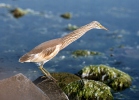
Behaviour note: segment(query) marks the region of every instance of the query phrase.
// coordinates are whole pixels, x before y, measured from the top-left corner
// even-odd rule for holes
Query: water
[[[69,23],[74,25],[81,26],[86,24],[94,20],[98,21],[107,28],[109,29],[109,31],[99,30],[92,30],[76,41],[63,50],[53,59],[45,64],[44,66],[48,71],[53,72],[65,72],[76,73],[86,65],[95,64],[103,64],[111,66],[121,70],[127,73],[133,77],[133,82],[131,87],[135,87],[135,89],[131,88],[116,94],[114,94],[115,99],[130,100],[135,100],[139,98],[138,94],[139,90],[138,88],[139,74],[139,68],[138,70],[139,62],[138,63],[139,55],[139,31],[138,27],[139,25],[138,21],[139,15],[138,5],[139,1],[137,0],[128,0],[124,1],[118,0],[113,1],[109,0],[66,0],[68,1],[62,0],[55,1],[49,0],[33,0],[33,2],[30,0],[1,0],[0,4],[4,3],[9,5],[13,7],[13,8],[18,7],[30,10],[34,13],[29,14],[17,19],[12,16],[9,12],[10,8],[0,7],[0,53],[0,79],[3,79],[9,77],[18,73],[22,73],[32,80],[36,79],[38,76],[43,75],[34,63],[19,63],[18,60],[21,56],[39,44],[45,41],[56,38],[61,37],[70,32],[71,31],[66,30],[67,26]],[[82,57],[76,59],[71,56],[72,51],[79,49],[98,51],[104,54],[100,56]],[[66,12],[72,13],[72,18],[68,20],[61,18],[60,15]]]

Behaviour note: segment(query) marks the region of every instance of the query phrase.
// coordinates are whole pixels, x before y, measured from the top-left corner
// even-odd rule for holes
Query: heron
[[[33,49],[27,53],[22,56],[19,60],[19,62],[23,63],[26,62],[32,62],[36,63],[39,67],[39,68],[45,76],[46,76],[50,79],[55,80],[50,74],[43,66],[44,64],[56,56],[59,52],[60,51],[76,40],[80,38],[82,36],[88,31],[92,29],[102,29],[106,30],[108,29],[103,26],[97,21],[92,21],[92,22],[81,27],[66,35],[60,38],[54,39],[44,42],[37,46]]]

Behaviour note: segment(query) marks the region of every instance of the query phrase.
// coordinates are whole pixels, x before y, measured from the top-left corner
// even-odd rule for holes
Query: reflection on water
[[[137,21],[139,17],[138,4],[138,0],[134,0],[134,2],[129,0],[125,2],[117,0],[118,1],[113,1],[109,0],[105,1],[99,0],[95,1],[89,0],[78,0],[74,1],[70,0],[65,2],[64,0],[59,0],[58,2],[54,2],[50,0],[34,0],[33,5],[31,1],[19,0],[14,1],[6,0],[1,0],[0,7],[0,23],[1,21],[0,30],[0,79],[2,79],[21,72],[29,78],[33,80],[42,74],[35,64],[31,63],[19,63],[18,60],[23,54],[29,51],[37,45],[47,40],[57,38],[69,33],[70,31],[66,30],[68,24],[80,26],[84,25],[94,20],[96,20],[100,22],[110,30],[108,32],[101,30],[92,30],[76,41],[63,50],[53,59],[44,65],[46,69],[52,72],[65,72],[76,73],[82,68],[87,65],[94,64],[103,64],[115,67],[129,74],[133,77],[133,86],[139,87],[137,83],[139,80],[139,75],[138,71],[139,61],[138,63],[139,55],[139,30],[138,28],[139,24]],[[94,56],[74,58],[71,54],[74,50],[78,50],[80,49],[100,52],[104,54],[100,56]],[[132,89],[128,89],[124,91],[119,94],[115,94],[117,98],[125,98],[125,100],[130,100],[135,98],[139,98],[138,94],[137,96],[138,89],[134,90],[131,86]],[[28,10],[33,13],[29,13],[17,19],[11,15],[10,10],[17,8],[18,7],[24,10]],[[61,13],[62,14],[66,12],[70,12],[72,14],[72,18],[67,20],[60,17]]]

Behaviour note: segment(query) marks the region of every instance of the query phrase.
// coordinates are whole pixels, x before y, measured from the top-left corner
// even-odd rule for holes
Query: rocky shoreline
[[[57,81],[50,79],[45,76],[41,76],[39,77],[35,80],[33,82],[21,73],[6,79],[0,80],[0,100],[113,100],[113,96],[111,91],[115,91],[115,92],[124,90],[125,89],[130,87],[132,82],[132,78],[127,74],[117,69],[104,65],[91,65],[83,68],[82,70],[78,72],[78,76],[70,73],[51,73],[51,74]]]

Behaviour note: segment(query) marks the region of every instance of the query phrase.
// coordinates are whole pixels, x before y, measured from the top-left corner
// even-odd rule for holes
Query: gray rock
[[[69,100],[67,96],[57,84],[56,82],[46,77],[41,78],[43,77],[39,77],[39,78],[34,81],[34,82],[42,91],[46,93],[48,97],[52,100]]]
[[[27,78],[23,75],[22,74],[18,74],[16,75],[6,79],[0,80],[0,100],[51,100],[43,91],[36,86]]]

